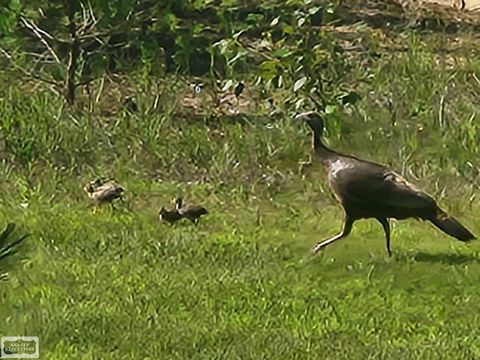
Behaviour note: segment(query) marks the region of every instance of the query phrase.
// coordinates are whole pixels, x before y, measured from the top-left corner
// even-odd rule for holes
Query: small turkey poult
[[[175,204],[175,208],[182,217],[188,219],[197,226],[199,220],[201,216],[208,214],[208,212],[206,208],[200,205],[187,205],[186,207],[183,203],[183,197],[179,197],[172,200]]]
[[[379,221],[383,228],[385,234],[387,254],[391,257],[389,218],[401,219],[414,218],[421,220],[427,220],[447,234],[461,241],[467,241],[475,239],[474,235],[454,218],[450,216],[437,205],[434,199],[408,182],[400,175],[379,164],[359,159],[355,157],[338,153],[326,147],[321,140],[324,124],[322,117],[315,111],[298,114],[295,119],[305,121],[313,132],[312,138],[314,153],[321,161],[327,173],[328,182],[336,197],[343,206],[345,213],[345,219],[343,229],[340,233],[315,245],[312,251],[317,252],[332,243],[349,235],[354,222],[360,219],[373,218]]]
[[[125,189],[114,180],[110,180],[104,183],[99,179],[89,182],[83,187],[89,197],[95,201],[96,205],[93,212],[96,212],[98,206],[103,205],[101,204],[109,203],[113,210],[113,200],[118,199],[123,200],[122,196]]]
[[[171,225],[173,225],[178,221],[182,219],[183,217],[178,211],[177,209],[167,210],[163,205],[159,211],[159,219],[163,221],[167,222]]]

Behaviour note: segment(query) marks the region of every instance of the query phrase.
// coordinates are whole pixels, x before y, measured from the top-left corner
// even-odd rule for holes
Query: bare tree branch
[[[24,26],[32,32],[44,45],[52,55],[57,62],[61,64],[61,61],[59,57],[47,40],[53,41],[54,40],[52,36],[35,25],[35,24],[24,17],[20,18]]]
[[[87,3],[88,7],[87,9],[83,3],[83,2],[81,3],[80,4],[82,9],[82,13],[83,23],[78,29],[78,33],[80,37],[88,31],[92,29],[97,25],[98,21],[95,16],[90,2]]]
[[[76,82],[75,87],[78,87],[86,85],[96,80],[100,79],[104,77],[103,75],[99,76],[91,77],[83,79],[81,79],[77,84]]]
[[[41,76],[37,74],[30,72],[26,70],[22,67],[15,63],[11,55],[6,51],[2,48],[0,48],[0,52],[8,59],[13,68],[21,72],[26,76],[52,85],[60,87],[63,83],[49,79],[44,78]]]

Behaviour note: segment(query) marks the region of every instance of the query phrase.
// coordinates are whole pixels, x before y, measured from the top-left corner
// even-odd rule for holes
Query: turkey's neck
[[[315,152],[320,158],[323,162],[330,160],[338,154],[334,152],[334,151],[326,147],[323,143],[320,137],[320,136],[315,135],[313,138],[313,146],[315,150]]]

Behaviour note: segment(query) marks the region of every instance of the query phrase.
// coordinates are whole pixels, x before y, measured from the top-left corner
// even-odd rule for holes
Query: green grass
[[[153,109],[152,86],[132,76],[124,81],[135,85],[140,111],[130,115],[121,111],[109,117],[101,111],[113,104],[103,99],[92,114],[76,109],[61,109],[61,98],[46,91],[21,91],[4,72],[0,77],[8,86],[0,88],[0,229],[12,220],[32,234],[22,252],[23,258],[8,274],[8,282],[1,282],[0,335],[40,336],[40,358],[55,359],[457,359],[480,359],[480,341],[477,335],[480,324],[480,244],[456,242],[428,224],[411,220],[393,223],[392,258],[387,258],[381,226],[373,220],[356,222],[352,234],[314,257],[309,250],[315,243],[339,232],[342,225],[342,210],[330,194],[319,163],[299,171],[299,163],[310,158],[310,139],[306,127],[291,120],[297,110],[288,89],[267,88],[278,110],[275,114],[254,95],[266,89],[255,83],[255,76],[245,79],[255,111],[231,117],[193,116],[179,107],[186,87],[177,77],[162,79],[159,106]],[[407,32],[391,36],[404,51],[382,50],[378,39],[364,27],[355,29],[368,48],[377,46],[380,56],[360,52],[344,66],[325,65],[327,74],[348,69],[347,83],[362,97],[356,105],[330,106],[326,116],[327,142],[336,149],[388,165],[434,196],[441,206],[479,236],[480,136],[478,101],[480,64],[467,47],[451,52],[452,39],[445,35]],[[107,208],[95,215],[81,186],[96,176],[114,177],[126,188],[126,200],[112,212]],[[210,212],[197,227],[185,222],[174,228],[158,222],[158,209],[178,194],[207,206]],[[454,66],[446,66],[447,55],[453,57]],[[464,40],[472,40],[468,34],[460,34]]]
[[[41,204],[15,211],[13,218],[34,230],[35,254],[1,291],[4,299],[1,333],[40,335],[42,356],[51,359],[74,358],[124,358],[213,359],[306,358],[347,359],[449,358],[468,359],[480,356],[476,330],[480,324],[478,282],[480,275],[480,257],[478,244],[465,245],[451,240],[428,225],[411,221],[396,223],[393,238],[394,255],[390,260],[386,255],[381,227],[373,221],[359,221],[350,237],[328,248],[320,256],[311,256],[309,251],[313,243],[339,230],[341,221],[339,208],[328,206],[322,209],[319,216],[314,216],[312,203],[293,195],[291,204],[259,204],[261,217],[262,226],[256,226],[252,211],[238,207],[219,209],[210,203],[211,215],[196,228],[186,223],[174,228],[157,222],[152,208],[127,212],[121,206],[116,215],[106,211],[94,215],[86,209],[83,202],[59,205],[52,210]],[[464,215],[469,226],[478,234],[480,229]],[[292,216],[290,209],[298,210],[298,216]]]

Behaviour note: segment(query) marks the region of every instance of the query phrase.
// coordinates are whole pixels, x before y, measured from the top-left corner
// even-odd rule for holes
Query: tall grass
[[[313,258],[308,251],[313,243],[340,230],[342,213],[324,181],[319,163],[299,170],[299,162],[309,160],[310,140],[307,128],[291,119],[294,111],[281,101],[290,94],[273,89],[280,115],[274,118],[260,104],[255,114],[243,114],[235,117],[191,116],[177,110],[184,94],[179,86],[168,87],[159,108],[153,110],[150,84],[140,83],[137,90],[140,111],[131,114],[121,109],[112,116],[61,108],[60,100],[48,93],[19,91],[14,84],[0,89],[1,132],[4,145],[0,170],[0,213],[3,219],[21,223],[32,232],[29,256],[0,288],[2,301],[0,334],[40,335],[42,357],[53,359],[75,358],[256,359],[357,359],[479,358],[477,330],[480,323],[478,281],[480,273],[478,246],[457,243],[427,225],[412,221],[393,223],[393,259],[386,258],[381,228],[375,222],[358,222],[351,237],[327,249],[324,254]],[[442,65],[441,42],[411,34],[402,40],[407,51],[393,53],[387,50],[378,58],[369,58],[365,69],[360,58],[351,71],[357,78],[355,86],[362,99],[354,105],[334,109],[326,115],[328,143],[336,149],[388,164],[434,195],[437,199],[476,234],[480,233],[478,222],[479,147],[477,62],[460,53],[453,68]],[[113,212],[106,209],[94,215],[82,188],[83,183],[95,176],[114,177],[126,188],[126,201]],[[183,223],[173,228],[158,222],[157,209],[180,193],[189,201],[201,202],[211,211],[196,228]]]

